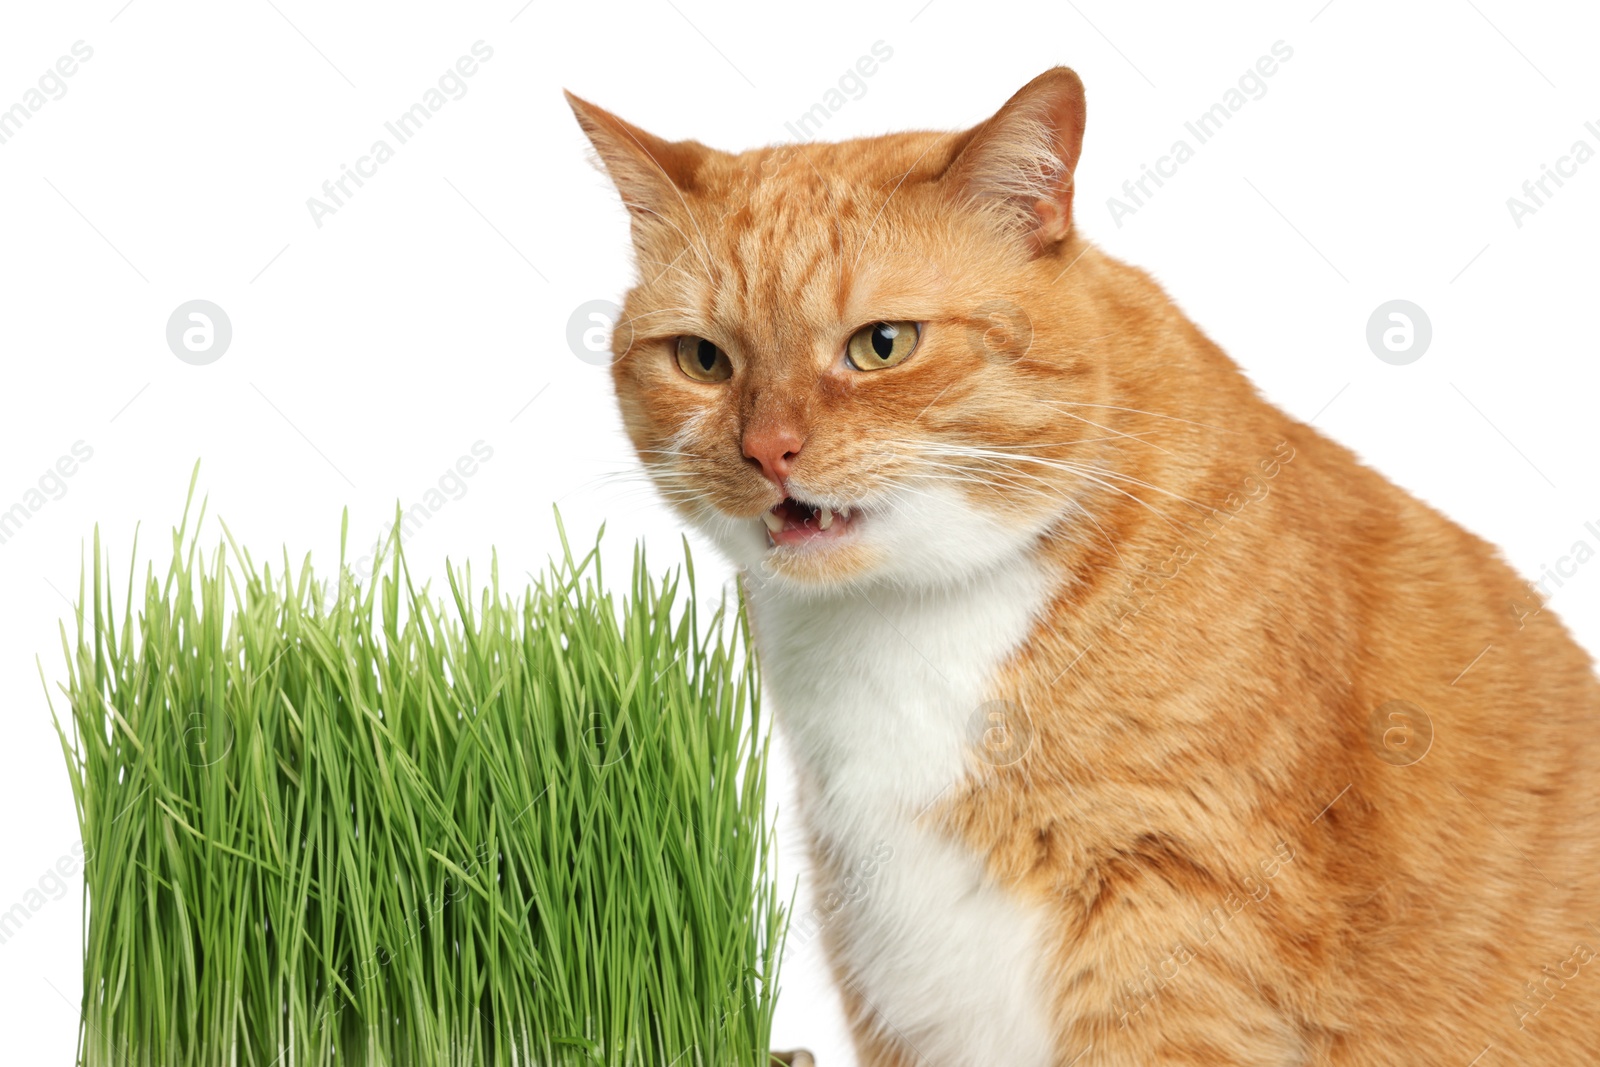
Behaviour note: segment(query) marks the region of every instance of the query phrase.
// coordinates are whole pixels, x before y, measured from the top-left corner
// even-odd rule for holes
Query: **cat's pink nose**
[[[745,429],[742,440],[742,449],[745,457],[760,466],[765,477],[783,490],[793,464],[804,443],[804,438],[793,427],[781,424],[768,423]]]

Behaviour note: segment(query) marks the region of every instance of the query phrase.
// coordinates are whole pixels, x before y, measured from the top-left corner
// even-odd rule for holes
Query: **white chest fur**
[[[1042,574],[1030,563],[1014,562],[969,584],[933,592],[879,591],[802,598],[771,583],[751,582],[750,604],[765,683],[807,791],[803,818],[843,871],[871,870],[856,898],[828,920],[838,924],[843,969],[892,1035],[910,1044],[927,1067],[1041,1066],[1051,1062],[1053,1040],[1041,951],[1043,920],[1039,911],[986,879],[982,863],[968,848],[917,821],[917,817],[968,774],[971,746],[997,666],[1021,643],[1049,591]]]

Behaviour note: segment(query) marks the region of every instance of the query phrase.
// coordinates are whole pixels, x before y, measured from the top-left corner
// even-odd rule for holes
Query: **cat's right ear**
[[[695,187],[695,176],[708,150],[697,142],[671,142],[655,136],[566,91],[567,101],[630,212],[636,217],[665,214]]]
[[[1081,80],[1070,68],[1056,67],[1035,78],[1010,98],[1000,111],[965,135],[965,141],[942,179],[964,202],[998,218],[1006,228],[1020,232],[1035,253],[1042,252],[1071,233],[1074,173],[1080,156],[1085,125],[1085,96]]]

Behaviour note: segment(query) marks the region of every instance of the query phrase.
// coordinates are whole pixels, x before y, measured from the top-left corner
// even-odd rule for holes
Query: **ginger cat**
[[[628,434],[666,500],[740,565],[768,693],[797,765],[821,898],[850,886],[821,924],[862,1063],[871,1067],[1588,1065],[1600,1062],[1600,700],[1591,660],[1492,548],[1363,466],[1345,449],[1270,405],[1147,276],[1088,245],[1071,221],[1086,105],[1078,76],[1060,67],[1032,81],[974,129],[773,147],[733,154],[653,136],[569,94],[575,113],[628,207],[640,273],[614,337],[614,386]]]

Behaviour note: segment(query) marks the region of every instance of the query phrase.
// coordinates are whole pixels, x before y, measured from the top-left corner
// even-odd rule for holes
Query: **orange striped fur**
[[[966,767],[932,803],[880,825],[918,828],[853,907],[881,917],[824,926],[863,1064],[1251,1065],[1576,1067],[1600,1062],[1600,702],[1592,661],[1492,548],[1361,464],[1347,450],[1270,405],[1147,275],[1091,247],[1071,225],[1072,177],[1084,128],[1078,77],[1059,67],[1032,81],[989,121],[963,133],[905,133],[841,143],[770,147],[734,154],[654,137],[575,97],[575,112],[629,207],[639,272],[615,338],[614,387],[628,433],[668,503],[743,565],[781,728],[794,729],[822,896],[843,884],[859,824],[824,814],[846,787],[856,808],[910,804],[913,756],[846,783],[829,755],[829,707],[804,705],[811,674],[873,680],[874,658],[912,653],[893,633],[800,649],[808,610],[850,635],[852,602],[894,620],[896,598],[940,598],[1025,569],[1047,580],[1022,636],[986,675]],[[954,860],[908,869],[945,846],[975,858],[995,915],[1038,915],[1036,986],[1048,1047],[984,1030],[981,991],[928,984],[896,1018],[885,1005],[901,994],[868,953],[924,938],[934,962],[960,923],[933,912],[883,942],[893,894],[936,882]],[[848,533],[793,548],[769,545],[760,516],[786,498],[808,499],[860,505]],[[918,347],[903,364],[865,373],[840,362],[851,333],[877,321],[921,323]],[[674,356],[680,336],[708,339],[732,361],[727,381],[691,381]],[[838,730],[869,731],[875,706],[918,723],[889,693],[864,702]],[[961,646],[912,667],[957,678]],[[919,1018],[916,997],[949,1000],[939,1019]],[[1012,533],[954,540],[960,524]]]

